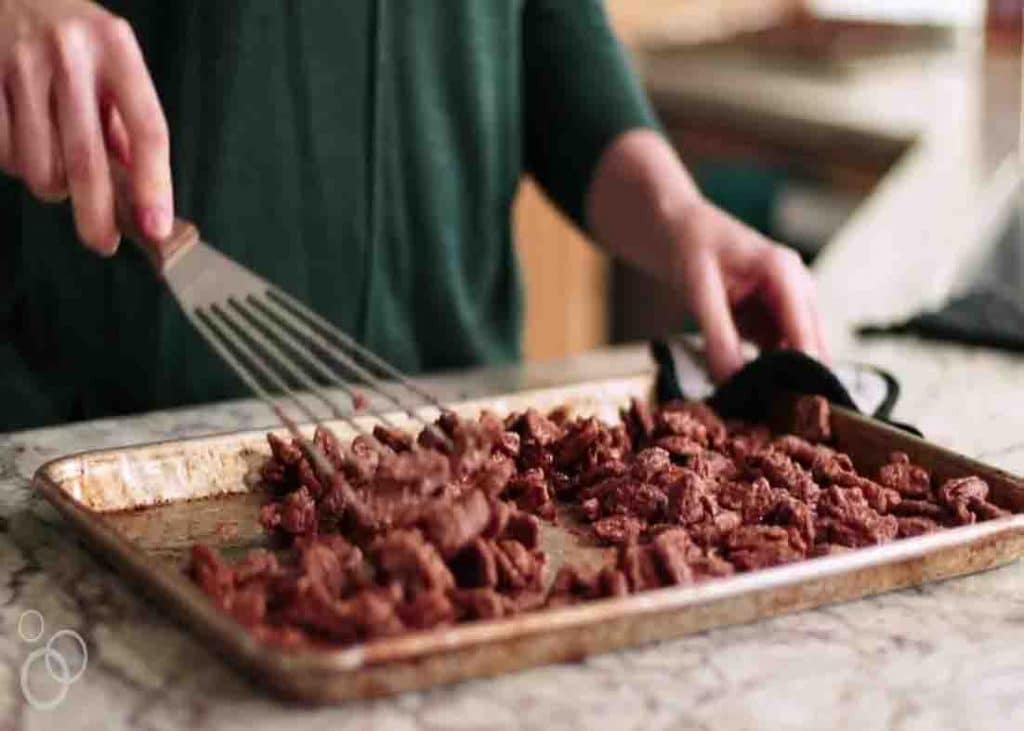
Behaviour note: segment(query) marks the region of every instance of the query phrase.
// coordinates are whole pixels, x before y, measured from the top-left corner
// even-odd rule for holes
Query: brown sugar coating
[[[545,415],[534,409],[501,418],[487,411],[474,421],[446,413],[416,436],[381,426],[343,446],[327,431],[320,428],[312,439],[335,469],[334,475],[318,475],[298,444],[268,435],[271,453],[261,472],[269,499],[257,517],[282,551],[254,550],[233,564],[203,544],[193,547],[190,574],[200,589],[259,639],[285,647],[334,647],[408,632],[705,581],[906,538],[1010,514],[990,501],[988,484],[974,476],[938,482],[905,454],[896,451],[875,475],[860,474],[848,456],[834,448],[829,404],[819,397],[804,397],[796,404],[794,434],[774,434],[764,425],[725,422],[703,403],[671,402],[655,408],[633,400],[616,425],[572,416],[563,408]],[[558,505],[581,541],[612,546],[603,565],[565,563],[549,583],[549,558],[541,548],[542,524],[555,522]]]

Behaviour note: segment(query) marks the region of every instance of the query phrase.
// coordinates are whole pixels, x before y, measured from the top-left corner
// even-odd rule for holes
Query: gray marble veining
[[[298,708],[273,702],[83,549],[55,511],[30,491],[30,476],[43,461],[74,451],[273,424],[273,419],[258,403],[240,402],[0,436],[0,729],[281,729],[285,728],[370,729],[749,728],[888,728],[911,731],[941,728],[1024,728],[1024,565],[1018,563],[984,574],[594,658],[390,699],[325,709]],[[931,439],[1013,471],[1024,472],[1024,411],[1019,407],[1024,378],[1020,359],[980,350],[883,339],[857,347],[857,358],[887,367],[899,376],[905,388],[897,416],[919,425]],[[48,631],[72,628],[86,639],[90,655],[87,670],[55,710],[39,712],[22,700],[19,671],[32,646],[18,638],[18,618],[29,608],[43,613]],[[641,349],[619,349],[548,365],[479,372],[437,382],[445,396],[467,396],[640,371],[647,362]]]

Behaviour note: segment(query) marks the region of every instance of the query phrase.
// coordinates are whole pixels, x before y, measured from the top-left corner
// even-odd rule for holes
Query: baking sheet
[[[85,453],[56,460],[40,468],[33,481],[42,494],[52,501],[97,553],[102,555],[190,628],[217,646],[225,658],[283,697],[318,703],[383,695],[538,665],[793,611],[994,567],[1024,555],[1024,514],[925,536],[685,587],[673,587],[626,597],[383,639],[334,651],[288,651],[260,644],[231,618],[217,610],[183,573],[189,549],[197,540],[216,546],[229,555],[263,544],[265,536],[255,517],[263,496],[249,489],[269,451],[262,430]],[[834,409],[833,426],[840,448],[850,453],[860,470],[875,471],[895,448],[906,452],[940,479],[976,473],[989,482],[993,501],[1017,513],[1024,512],[1024,481],[853,413]],[[459,413],[474,414],[484,407],[502,413],[534,406],[544,410],[567,403],[576,412],[613,420],[631,396],[648,397],[653,379],[648,375],[525,392],[456,405]],[[550,578],[563,559],[596,560],[607,548],[584,546],[564,525],[544,528],[544,547],[551,556]],[[342,439],[352,434],[343,422],[331,425]],[[786,419],[788,403],[779,404],[780,418]]]

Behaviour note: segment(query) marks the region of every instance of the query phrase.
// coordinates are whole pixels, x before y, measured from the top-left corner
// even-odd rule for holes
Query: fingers
[[[13,162],[13,150],[12,146],[9,107],[5,90],[0,85],[0,172],[13,176],[15,173]]]
[[[804,265],[796,253],[780,246],[773,246],[768,256],[762,294],[763,299],[775,318],[781,338],[791,347],[805,352],[815,357],[823,358],[825,354],[822,339],[822,327],[813,296],[813,283]]]
[[[127,132],[130,151],[129,181],[136,224],[144,234],[156,240],[165,239],[171,232],[174,208],[169,158],[169,137],[166,123],[157,94],[145,65],[143,56],[129,24],[122,19],[112,18],[103,31],[109,43],[102,73],[102,81],[107,86]]]
[[[108,152],[123,168],[127,169],[131,168],[131,160],[130,143],[124,121],[114,105],[108,101],[104,104],[103,117],[103,126]]]
[[[699,323],[705,339],[705,347],[709,370],[716,383],[726,379],[742,367],[743,361],[739,335],[732,317],[728,297],[717,262],[710,255],[700,255],[688,266],[686,287],[690,294],[690,308]]]
[[[60,142],[78,235],[86,246],[103,255],[112,255],[117,249],[120,238],[114,218],[114,201],[108,160],[98,106],[93,57],[88,45],[88,38],[80,28],[72,26],[58,36],[56,53],[58,61],[54,87]]]
[[[12,52],[5,77],[11,128],[13,167],[35,196],[52,203],[65,197],[65,185],[57,151],[51,109],[51,101],[53,74],[43,46],[37,44],[19,43]]]

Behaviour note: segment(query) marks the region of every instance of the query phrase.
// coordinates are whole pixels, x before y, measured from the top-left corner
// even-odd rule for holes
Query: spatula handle
[[[111,170],[115,196],[116,222],[123,236],[139,248],[148,258],[158,276],[162,276],[178,257],[199,241],[199,232],[195,225],[183,219],[174,218],[171,234],[164,241],[156,241],[145,235],[138,226],[132,204],[130,187],[127,173],[120,164],[112,161]]]

